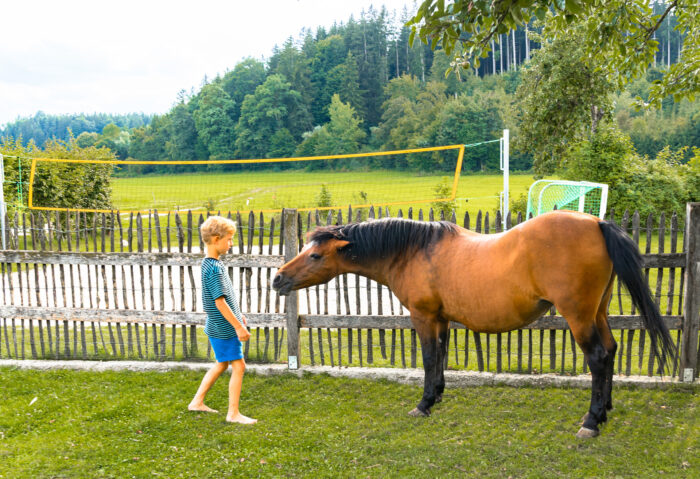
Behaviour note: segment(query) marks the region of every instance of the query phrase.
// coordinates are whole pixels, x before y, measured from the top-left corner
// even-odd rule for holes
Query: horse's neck
[[[399,267],[394,260],[394,258],[388,258],[390,259],[368,261],[366,264],[350,263],[348,264],[343,272],[348,273],[354,273],[368,278],[386,286],[391,286],[391,279],[396,275],[396,271]]]

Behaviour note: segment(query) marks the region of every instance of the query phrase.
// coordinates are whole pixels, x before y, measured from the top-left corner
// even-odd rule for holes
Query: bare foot
[[[235,416],[227,416],[226,419],[227,422],[243,424],[253,424],[257,423],[257,419],[253,419],[245,416],[239,413]]]
[[[188,410],[191,411],[207,412],[214,413],[218,413],[218,411],[211,408],[202,403],[200,404],[190,403],[188,406]]]

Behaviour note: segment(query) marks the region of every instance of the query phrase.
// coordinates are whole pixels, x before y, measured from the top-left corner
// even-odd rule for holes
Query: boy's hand
[[[240,328],[240,331],[238,328],[236,331],[239,340],[244,342],[249,340],[251,336],[250,332],[245,328]]]

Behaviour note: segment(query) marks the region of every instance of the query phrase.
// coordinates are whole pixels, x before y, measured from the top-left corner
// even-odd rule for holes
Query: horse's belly
[[[529,301],[525,304],[516,304],[512,301],[504,301],[499,304],[491,303],[483,306],[471,304],[445,306],[441,315],[446,319],[463,324],[469,329],[477,332],[494,333],[509,331],[528,325],[540,317],[552,305],[544,301]]]

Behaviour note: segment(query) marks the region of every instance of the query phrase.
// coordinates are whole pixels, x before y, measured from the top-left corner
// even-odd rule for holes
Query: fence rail
[[[48,215],[32,213],[7,219],[6,239],[11,249],[0,252],[0,357],[26,358],[99,358],[202,359],[211,357],[210,345],[202,332],[205,316],[198,302],[201,247],[198,230],[204,216],[169,214],[163,218],[155,211],[148,215],[129,215],[128,224],[118,212],[110,214],[58,213]],[[276,270],[303,247],[304,233],[321,224],[344,223],[342,211],[300,213],[289,209],[280,218],[228,213],[239,225],[234,253],[223,258],[254,336],[244,347],[249,361],[288,361],[300,364],[419,366],[420,347],[406,311],[386,287],[351,273],[287,297],[278,297],[270,285]],[[617,223],[629,232],[643,253],[645,275],[668,328],[673,332],[681,354],[673,361],[672,376],[680,376],[688,369],[697,371],[700,286],[700,260],[698,251],[700,204],[689,204],[684,219],[685,235],[678,225],[678,215],[650,217],[643,224],[638,214],[624,214]],[[553,311],[523,329],[499,334],[471,333],[459,324],[451,324],[449,367],[496,371],[579,373],[586,370],[582,355],[577,351],[565,320]],[[644,327],[627,296],[617,284],[610,306],[610,325],[619,344],[617,373],[657,374]],[[481,233],[500,232],[501,215],[478,214],[474,221],[466,214],[462,225]],[[347,210],[348,220],[389,216],[388,208],[362,212]],[[435,219],[436,212],[418,210],[417,219]],[[519,214],[507,224],[522,222]]]

